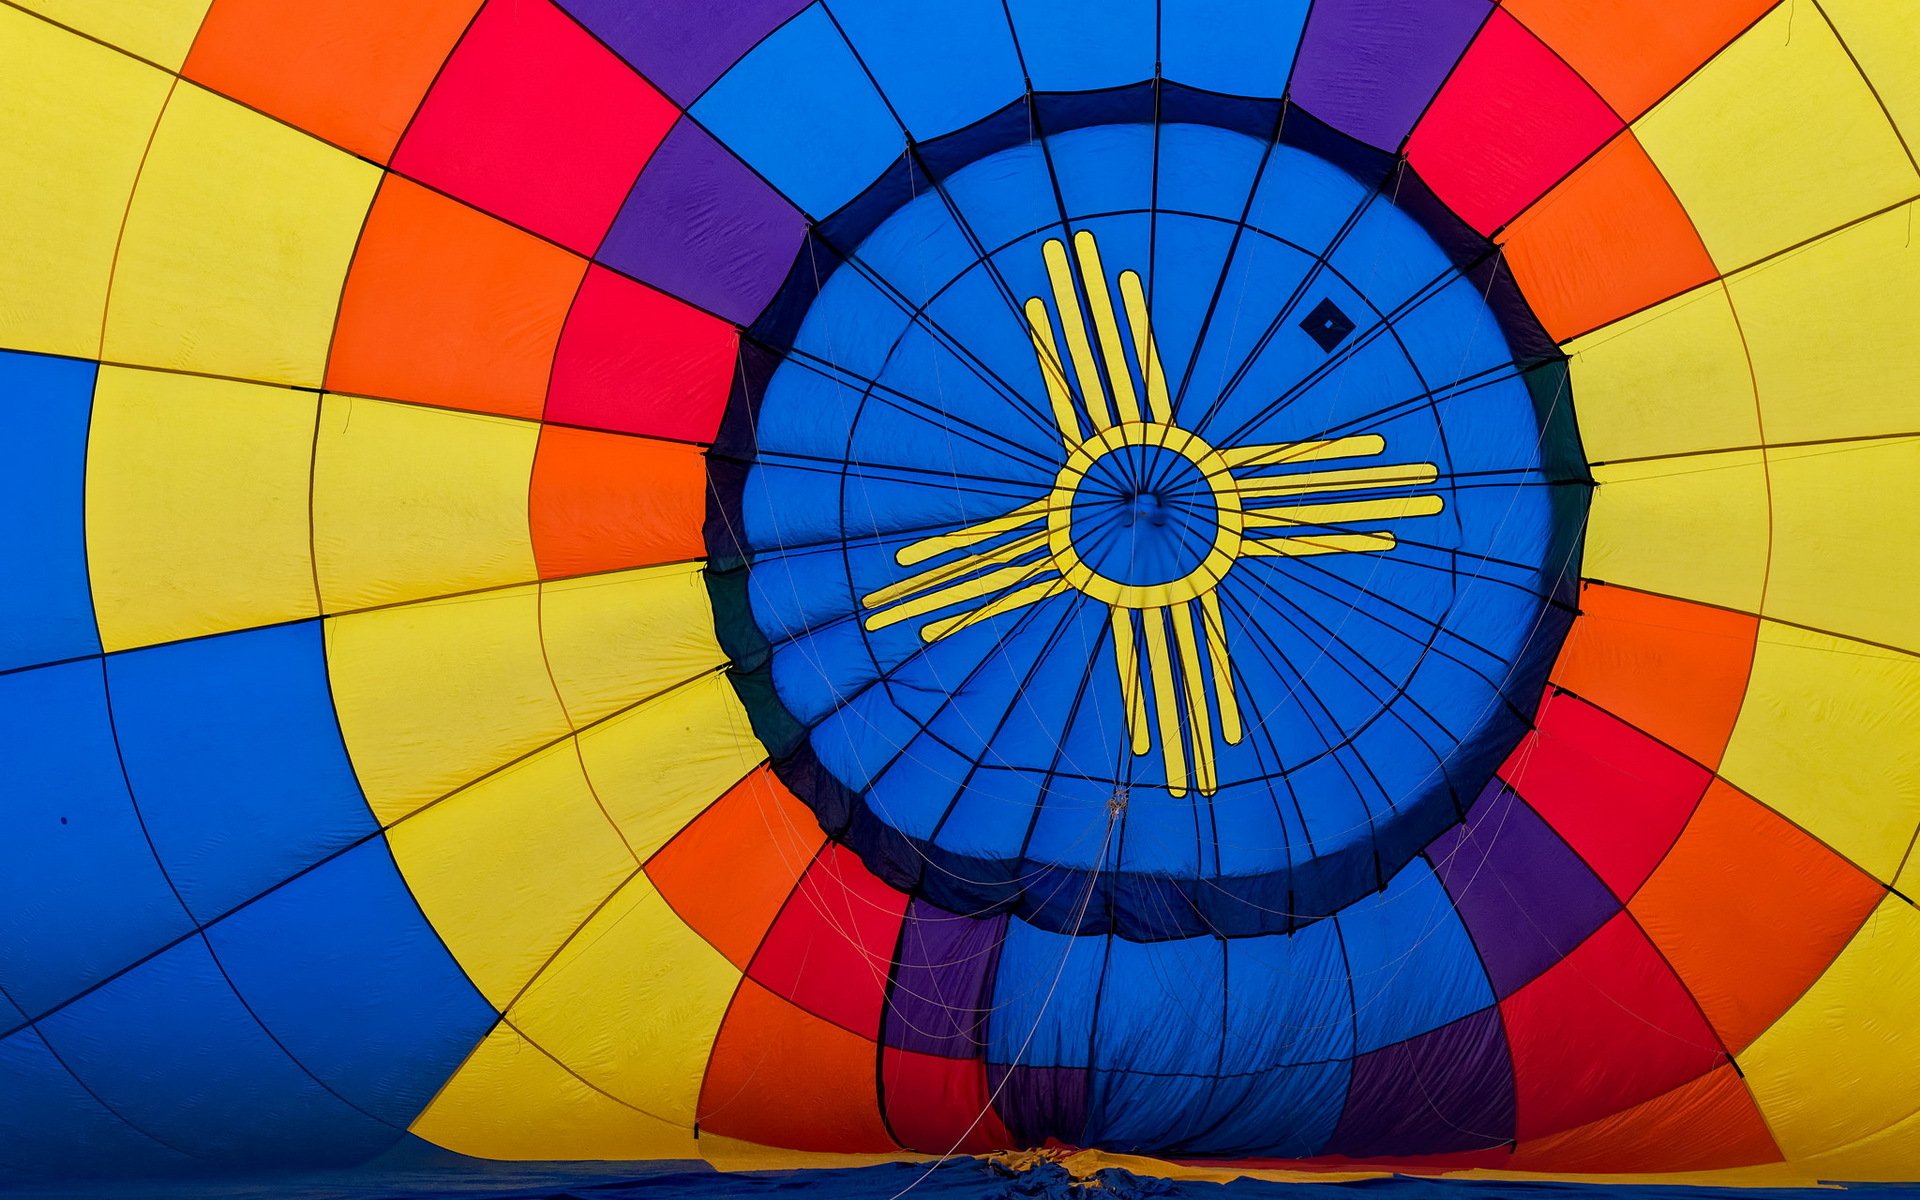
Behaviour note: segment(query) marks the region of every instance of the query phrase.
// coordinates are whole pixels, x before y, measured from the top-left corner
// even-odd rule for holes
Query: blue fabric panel
[[[1035,91],[1090,91],[1147,80],[1153,77],[1155,45],[1155,0],[1009,0],[1017,41]]]
[[[464,976],[418,908],[402,880],[383,840],[375,839],[287,884],[207,931],[222,964],[251,1009],[293,1055],[337,1093],[370,1114],[399,1127],[410,1123],[491,1027],[496,1014]]]
[[[905,126],[919,141],[959,129],[1021,98],[1025,84],[1001,0],[923,0],[909,5],[896,0],[833,0],[827,5]]]
[[[332,705],[319,621],[228,634],[112,656],[107,660],[116,724],[130,781],[157,853],[195,918],[204,923],[375,830],[342,744]]]
[[[36,1031],[26,1028],[0,1041],[0,1170],[32,1171],[49,1163],[85,1163],[99,1170],[128,1175],[182,1168],[193,1163],[190,1157],[155,1140],[114,1114],[87,1092],[59,1061]]]
[[[0,781],[0,911],[9,917],[0,930],[0,984],[30,1016],[38,1016],[108,975],[191,931],[193,926],[156,863],[123,780],[108,714],[101,661],[89,660],[0,676]]]
[[[53,1049],[87,1087],[130,1122],[189,1153],[234,1163],[360,1162],[392,1144],[403,1131],[358,1111],[321,1087],[265,1033],[228,984],[205,944],[197,936],[139,966],[42,1021],[39,1027]],[[323,993],[332,980],[311,977],[305,984]]]
[[[1337,918],[1344,941],[1355,1000],[1357,1051],[1364,1053],[1433,1030],[1493,1004],[1493,992],[1468,933],[1438,878],[1424,860],[1415,858],[1382,891],[1351,906]]]
[[[1337,929],[1331,922],[1317,922],[1290,934],[1228,939],[1225,976],[1227,983],[1226,1037],[1219,1066],[1223,1074],[1249,1074],[1280,1066],[1342,1060],[1354,1055],[1353,1003],[1347,980],[1347,967]]]
[[[1095,1037],[1094,1064],[1104,1070],[1210,1077],[1217,1073],[1226,1021],[1225,941],[1209,936],[1142,943],[1113,938]]]
[[[96,364],[33,355],[0,352],[0,511],[8,515],[0,534],[0,588],[0,670],[98,653],[99,649],[88,580],[84,522],[86,448]]]
[[[1068,936],[1044,932],[1017,920],[1011,921],[1001,951],[988,1030],[987,1060],[992,1063],[1017,1063],[1038,1067],[1078,1067],[1088,1065],[1091,1032],[1109,938]]]
[[[792,19],[722,76],[691,110],[695,118],[806,213],[817,218],[831,214],[866,187],[905,147],[905,136],[830,18],[816,4]]]
[[[1162,71],[1168,79],[1208,90],[1246,96],[1279,97],[1285,93],[1311,0],[1161,0]]]

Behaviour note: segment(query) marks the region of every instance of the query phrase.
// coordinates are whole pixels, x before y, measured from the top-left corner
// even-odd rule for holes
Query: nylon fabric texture
[[[1238,1170],[1885,1180],[1920,1179],[1920,607],[1918,410],[1920,9],[1877,0],[1500,0],[443,0],[291,6],[267,0],[13,0],[0,13],[0,945],[0,1173],[43,1176],[362,1164],[414,1139],[475,1158],[825,1166],[1058,1145]]]

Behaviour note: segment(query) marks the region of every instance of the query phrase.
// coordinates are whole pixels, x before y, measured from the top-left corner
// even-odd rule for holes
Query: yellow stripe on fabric
[[[1633,131],[1688,212],[1714,260],[1724,272],[1738,268],[1920,192],[1920,180],[1878,104],[1826,23],[1812,10],[1796,22],[1797,4],[1780,4],[1634,125]]]
[[[497,1009],[509,1004],[561,945],[639,865],[596,802],[570,739],[514,765],[392,826],[387,836],[394,858],[420,908],[473,983]]]
[[[1126,714],[1132,752],[1143,756],[1151,747],[1151,738],[1145,709],[1144,684],[1139,665],[1134,610],[1120,606],[1111,606],[1110,623],[1118,682]]]
[[[643,873],[631,880],[592,918],[543,971],[507,1015],[522,1032],[601,1091],[679,1124],[692,1126],[707,1059],[741,972],[681,921]],[[726,862],[715,862],[715,871],[727,870]]]
[[[641,859],[650,856],[694,816],[766,758],[766,752],[753,735],[747,716],[726,673],[717,671],[680,686],[579,734],[578,740],[588,775],[607,810]]]
[[[1048,535],[1045,527],[1012,540],[910,576],[869,593],[861,599],[864,606],[870,608],[882,606],[915,594],[957,585],[952,582],[984,567],[1004,565],[1043,546]],[[995,522],[985,523],[1010,529],[1034,523],[1035,517],[1029,513],[1046,503],[1041,500]],[[944,536],[951,539],[984,540],[994,532],[980,532],[981,526]],[[903,613],[888,619],[877,617],[871,619],[888,625],[912,614]]]
[[[1043,556],[1032,561],[1003,567],[924,592],[868,617],[864,626],[869,630],[878,630],[911,618],[1015,587],[1035,575],[1057,570],[1053,558]],[[1045,539],[1045,533],[1037,533],[1006,546],[929,573],[936,583],[940,576],[951,576],[997,563],[1039,548]],[[867,596],[864,603],[878,604],[899,593],[898,586]]]
[[[1171,423],[1171,400],[1162,362],[1157,347],[1157,339],[1152,330],[1149,310],[1140,277],[1136,272],[1130,270],[1121,272],[1119,284],[1147,394],[1149,420],[1161,423]]]
[[[1172,622],[1178,654],[1182,693],[1185,699],[1186,727],[1192,737],[1195,785],[1201,795],[1211,795],[1217,787],[1212,724],[1206,686],[1207,673],[1202,663],[1194,623],[1193,605],[1190,603],[1169,607],[1167,611]]]
[[[965,549],[998,534],[1008,532],[1041,519],[1045,514],[1048,501],[1041,499],[1020,507],[1007,514],[952,532],[923,539],[900,549],[894,557],[901,566],[911,566],[954,550]]]
[[[23,7],[108,44],[175,71],[185,61],[211,0],[16,0]]]
[[[370,806],[382,824],[390,824],[426,804],[570,732],[542,655],[537,588],[528,586],[472,596],[339,616],[327,621],[327,653],[334,700],[346,746]]]
[[[717,642],[701,563],[646,568],[541,584],[540,610],[542,642],[555,686],[576,729],[725,663],[726,657]]]
[[[1074,236],[1074,249],[1113,393],[1118,422],[1136,422],[1141,420],[1140,404],[1126,358],[1110,289],[1095,239],[1090,232],[1082,231]]]
[[[184,81],[175,89],[157,128],[128,210],[108,303],[103,354],[111,360],[307,386],[320,385],[343,282],[381,171],[365,161]]]
[[[1725,289],[1716,281],[1568,343],[1572,393],[1577,396],[1581,440],[1589,461],[1604,462],[1647,456],[1757,445],[1761,442],[1753,384],[1743,340]],[[1675,396],[1676,380],[1685,380],[1684,403]]]
[[[1818,1159],[1833,1165],[1835,1173],[1821,1172],[1822,1178],[1912,1177],[1920,1171],[1920,1139],[1863,1145],[1850,1152],[1835,1149],[1882,1133],[1920,1108],[1920,1039],[1913,1036],[1915,997],[1920,995],[1920,914],[1905,900],[1890,896],[1870,915],[1860,931],[1805,995],[1740,1057],[1741,1068],[1771,1131],[1789,1160]]]
[[[993,618],[1039,602],[1068,590],[1069,586],[1064,579],[1054,578],[1036,582],[1006,593],[971,611],[931,622],[922,627],[921,634],[924,641],[934,641]]]
[[[1243,517],[1246,530],[1297,527],[1303,525],[1344,525],[1360,521],[1391,520],[1437,514],[1444,509],[1444,500],[1435,494],[1369,500],[1281,505],[1247,510]]]
[[[89,358],[98,357],[102,319],[119,231],[146,146],[173,82],[166,74],[16,10],[0,6],[0,80],[4,80],[4,102],[0,102],[0,230],[4,230],[4,253],[0,253],[0,347]]]
[[[1043,244],[1043,255],[1065,341],[1083,401],[1096,433],[1111,426],[1113,421],[1074,284],[1072,271],[1064,244],[1057,239],[1050,239]]]
[[[1054,338],[1050,313],[1042,299],[1036,297],[1028,299],[1024,307],[1036,359],[1049,400],[1051,410],[1065,446],[1070,450],[1082,443],[1084,434],[1065,375],[1065,367]]]
[[[89,434],[85,512],[89,574],[103,647],[110,651],[315,616],[317,612],[309,547],[307,497],[316,396],[283,388],[108,366],[99,371]]]
[[[536,571],[527,518],[527,489],[539,432],[536,424],[483,415],[330,395],[324,399],[316,455],[313,512],[314,541],[324,606],[330,613],[534,580]]]
[[[1895,439],[1776,448],[1769,451],[1774,537],[1765,612],[1771,617],[1874,642],[1920,651],[1920,434]]]
[[[1149,608],[1142,611],[1157,728],[1160,737],[1169,793],[1176,798],[1187,792],[1188,772],[1180,722],[1180,700],[1175,690],[1174,676],[1165,625],[1165,608]]]
[[[1767,480],[1759,451],[1739,451],[1594,467],[1597,484],[1590,508],[1582,570],[1588,578],[1751,612],[1759,610],[1765,585],[1769,534]]]
[[[1920,394],[1920,355],[1910,351],[1920,327],[1920,245],[1914,245],[1914,208],[1910,205],[1849,228],[1729,280],[1728,287],[1746,333],[1763,402],[1767,441],[1778,443],[1915,430],[1915,396]],[[1583,422],[1587,399],[1580,395]]]
[[[614,1100],[588,1086],[505,1023],[497,1027],[467,1059],[409,1128],[412,1133],[442,1148],[480,1158],[512,1160],[698,1158],[702,1150],[690,1127],[661,1119]]]
[[[1239,745],[1243,735],[1242,723],[1234,685],[1223,616],[1217,590],[1210,590],[1201,597],[1203,623],[1214,685],[1220,708],[1223,739],[1230,745]]]
[[[1385,552],[1395,548],[1398,540],[1391,532],[1371,533],[1303,535],[1249,538],[1242,543],[1242,554],[1251,557],[1304,557],[1340,553]]]
[[[1746,695],[1719,770],[1725,779],[1804,828],[1879,880],[1892,881],[1920,818],[1920,657],[1763,620],[1760,628]]]

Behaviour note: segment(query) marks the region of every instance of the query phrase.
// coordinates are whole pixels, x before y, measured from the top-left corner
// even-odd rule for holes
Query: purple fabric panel
[[[757,42],[805,6],[809,0],[558,0],[559,5],[684,108]]]
[[[955,1059],[978,1059],[983,1055],[992,981],[1006,927],[1006,916],[982,919],[955,915],[917,898],[910,903],[903,923],[882,1035],[887,1046]]]
[[[1513,1074],[1502,1022],[1496,1009],[1487,1009],[1415,1038],[1366,1054],[1355,1061],[1347,1106],[1325,1152],[1355,1158],[1391,1154],[1397,1156],[1477,1150],[1502,1144],[1513,1138],[1515,1117]]]
[[[806,231],[805,219],[796,210],[699,127],[683,118],[673,129],[642,172],[596,256],[600,262],[743,326],[751,323],[781,285]]]
[[[1569,953],[1620,909],[1615,896],[1530,807],[1497,780],[1490,784],[1461,824],[1434,841],[1426,852],[1469,929],[1497,996],[1506,997]]]
[[[1491,0],[1315,0],[1290,87],[1292,98],[1310,113],[1355,138],[1388,151],[1398,148],[1492,9]]]
[[[993,1106],[1003,1122],[1021,1144],[1040,1145],[1049,1138],[1076,1145],[1084,1135],[1088,1101],[1089,1073],[1085,1068],[988,1065],[988,1094],[998,1096]]]

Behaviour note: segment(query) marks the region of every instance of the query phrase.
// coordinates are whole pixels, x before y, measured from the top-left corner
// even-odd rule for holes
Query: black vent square
[[[1324,352],[1330,353],[1355,329],[1355,323],[1329,298],[1323,298],[1299,324],[1300,328],[1317,343]]]

